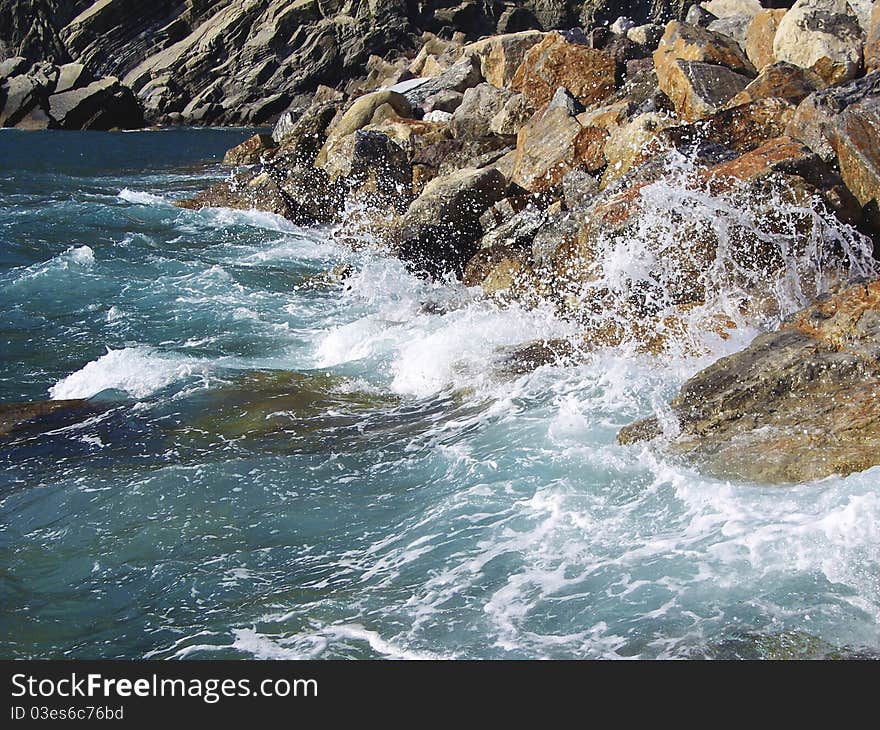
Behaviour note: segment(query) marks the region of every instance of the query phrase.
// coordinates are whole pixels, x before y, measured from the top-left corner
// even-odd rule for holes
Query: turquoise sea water
[[[880,650],[880,470],[793,487],[773,488],[713,480],[645,446],[616,446],[618,427],[663,407],[681,382],[716,357],[744,345],[754,332],[741,332],[705,356],[656,359],[607,350],[572,368],[548,367],[517,377],[497,366],[506,348],[542,336],[565,337],[571,328],[548,312],[498,308],[453,282],[431,284],[411,276],[399,262],[368,251],[352,252],[329,241],[327,230],[303,230],[268,214],[221,210],[185,211],[170,204],[228,173],[216,163],[249,130],[180,130],[116,134],[0,132],[0,402],[90,397],[93,407],[0,439],[0,657],[309,658],[317,657],[566,658],[870,655]],[[343,285],[315,277],[342,262],[355,272]]]

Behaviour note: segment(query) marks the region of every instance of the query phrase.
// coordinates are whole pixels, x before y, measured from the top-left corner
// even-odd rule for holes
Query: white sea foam
[[[171,205],[169,201],[161,196],[142,191],[134,191],[124,187],[118,194],[118,198],[130,203],[149,206],[166,206]]]
[[[49,395],[53,400],[88,398],[109,388],[124,391],[134,398],[142,398],[174,382],[206,371],[208,365],[201,361],[176,355],[165,354],[148,347],[128,347],[118,350],[109,349],[106,354],[87,364],[81,369],[62,379],[49,389]]]

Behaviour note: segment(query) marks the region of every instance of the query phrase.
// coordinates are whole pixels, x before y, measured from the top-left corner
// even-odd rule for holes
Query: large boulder
[[[512,80],[511,88],[522,93],[533,107],[538,108],[548,103],[559,87],[564,87],[586,107],[609,97],[615,89],[617,76],[617,63],[613,55],[590,47],[582,33],[575,31],[547,33],[542,41],[530,48]]]
[[[801,140],[823,159],[830,162],[836,155],[836,142],[838,124],[845,110],[851,106],[861,104],[880,97],[880,71],[875,71],[864,77],[836,86],[814,92],[800,103],[788,126],[786,134]],[[872,136],[877,139],[875,131]]]
[[[227,151],[222,162],[227,165],[249,165],[258,163],[277,147],[272,135],[259,133],[253,136],[236,146]]]
[[[764,483],[801,482],[863,470],[880,463],[880,373],[876,366],[876,354],[880,346],[880,281],[854,284],[837,293],[823,296],[774,331],[760,336],[745,350],[721,359],[686,382],[670,405],[681,429],[670,445],[672,450],[717,476]],[[660,434],[659,422],[652,418],[621,431],[620,442],[629,442]]]
[[[526,30],[521,32],[492,36],[465,46],[462,52],[465,55],[473,55],[478,58],[482,75],[487,82],[499,88],[507,88],[528,51],[544,38],[544,33],[537,30]]]
[[[506,180],[497,169],[489,167],[480,169],[465,169],[431,180],[387,235],[395,253],[410,264],[416,271],[438,276],[450,271],[460,275],[464,266],[477,250],[477,243],[482,233],[480,217],[489,207],[505,196]]]
[[[576,167],[583,167],[590,171],[596,171],[605,166],[604,148],[609,128],[620,122],[626,111],[626,104],[620,104],[584,112],[562,102],[552,101],[521,128],[517,136],[516,155],[512,181],[523,188],[533,192],[541,192],[557,186],[568,171]],[[554,99],[563,98],[565,94],[558,94]]]
[[[490,127],[492,119],[503,109],[514,93],[506,89],[500,88],[488,83],[482,83],[465,91],[462,101],[453,114],[452,123],[452,129],[456,136],[473,138],[489,136],[493,133]]]
[[[695,121],[715,112],[723,107],[750,83],[750,77],[735,72],[723,66],[694,61],[676,59],[657,67],[658,83],[661,89],[672,102],[678,115],[686,121]]]
[[[880,4],[876,3],[872,3],[871,12],[869,20],[869,24],[866,33],[866,39],[864,47],[864,63],[866,72],[870,73],[876,70],[880,69]]]
[[[335,145],[344,138],[372,123],[374,115],[379,108],[387,105],[396,113],[401,116],[407,117],[412,115],[412,106],[405,96],[395,91],[389,90],[380,90],[360,97],[349,107],[329,131],[326,141],[320,150],[315,161],[316,166],[322,166]]]
[[[121,84],[116,78],[109,77],[92,82],[84,87],[50,95],[48,101],[48,114],[61,129],[85,129],[106,130],[115,128],[130,129],[142,127],[144,123],[142,111],[131,90]]]
[[[865,34],[860,25],[858,18],[846,0],[798,0],[780,21],[773,43],[773,51],[777,60],[784,61],[813,70],[829,84],[837,84],[854,78],[858,73],[862,63],[862,46]]]
[[[652,56],[659,75],[663,67],[679,60],[722,66],[742,75],[754,76],[756,70],[740,46],[728,36],[685,23],[673,21],[667,24],[663,37]]]

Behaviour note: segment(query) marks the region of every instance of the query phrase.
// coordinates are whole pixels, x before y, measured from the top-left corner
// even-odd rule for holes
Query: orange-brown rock
[[[807,307],[775,331],[758,336],[747,349],[717,361],[687,381],[670,405],[681,430],[668,447],[715,476],[766,483],[801,482],[860,471],[880,463],[880,374],[875,357],[880,343],[880,281],[854,284]],[[621,441],[656,437],[663,433],[655,417],[633,425],[621,433]]]
[[[800,103],[787,129],[786,134],[801,140],[828,163],[836,157],[836,128],[845,110],[852,106],[880,96],[880,71],[875,71],[861,78],[813,93]]]
[[[502,245],[479,250],[470,260],[463,271],[462,282],[465,286],[481,286],[486,295],[514,297],[525,294],[535,286],[530,251]]]
[[[873,2],[871,8],[870,20],[863,52],[865,69],[868,74],[880,68],[880,3]]]
[[[526,30],[521,32],[498,35],[479,40],[464,47],[463,54],[472,54],[478,57],[483,78],[489,83],[499,88],[507,88],[529,49],[541,41],[545,35],[542,31],[534,30]]]
[[[727,103],[728,108],[760,99],[777,98],[785,99],[796,104],[800,102],[813,92],[825,88],[826,84],[823,79],[813,72],[785,62],[779,62],[764,67],[757,77]]]
[[[224,164],[229,165],[248,165],[257,163],[272,150],[277,146],[274,140],[270,134],[257,134],[227,151],[223,160]]]
[[[737,73],[723,66],[688,60],[674,59],[656,67],[659,87],[672,102],[679,117],[687,121],[696,121],[720,109],[747,86],[751,79],[747,76]]]
[[[862,206],[872,205],[875,215],[880,196],[880,97],[873,97],[860,103],[851,105],[844,110],[837,121],[835,132],[834,146],[837,154],[841,177]]]
[[[566,173],[577,166],[593,172],[605,166],[604,148],[611,128],[625,117],[627,105],[620,103],[573,115],[569,108],[552,104],[540,111],[521,128],[517,136],[517,145],[512,180],[525,189],[534,192],[541,192],[559,184]]]
[[[782,136],[795,110],[795,106],[783,98],[761,98],[713,113],[694,124],[671,127],[663,131],[660,136],[661,140],[669,140],[676,146],[697,141],[701,139],[710,140],[741,153],[752,151],[768,141]]]
[[[749,60],[758,71],[768,65],[777,62],[773,49],[773,41],[780,21],[787,11],[785,8],[763,10],[754,15],[747,29],[745,51]]]
[[[659,76],[661,68],[678,60],[703,63],[722,66],[741,75],[754,76],[755,68],[738,44],[732,38],[700,27],[677,21],[672,21],[667,24],[663,37],[653,55],[655,67]]]
[[[555,31],[546,34],[543,40],[530,48],[511,81],[511,88],[522,93],[534,108],[539,108],[548,102],[559,87],[564,87],[586,107],[606,99],[614,92],[616,84],[616,61],[612,55],[592,48],[580,41],[580,37],[573,31],[565,33]]]

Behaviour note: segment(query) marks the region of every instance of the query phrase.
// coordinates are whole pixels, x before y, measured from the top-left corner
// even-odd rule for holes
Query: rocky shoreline
[[[799,0],[789,8],[764,7],[756,0],[715,0],[664,7],[660,15],[635,2],[631,18],[607,15],[624,4],[597,4],[581,26],[557,30],[531,6],[509,5],[493,23],[480,25],[479,15],[450,13],[447,24],[414,38],[411,23],[400,53],[362,56],[360,77],[311,79],[290,97],[271,135],[260,134],[228,152],[226,162],[234,168],[228,179],[179,204],[186,208],[223,207],[265,210],[304,225],[327,225],[333,238],[353,246],[374,246],[406,261],[413,271],[428,277],[456,276],[502,306],[547,307],[580,325],[577,342],[528,345],[511,366],[512,373],[611,345],[657,356],[701,350],[709,337],[724,340],[737,328],[765,330],[746,350],[722,359],[687,382],[666,414],[624,428],[618,440],[625,445],[654,438],[656,445],[722,477],[769,483],[797,482],[866,469],[880,462],[877,407],[880,292],[873,252],[880,229],[880,4],[834,0]],[[281,111],[280,101],[271,95],[241,108]],[[215,109],[201,121],[230,121],[228,113]],[[271,3],[271,8],[306,8],[309,3]],[[247,111],[249,121],[263,120],[262,112]],[[577,26],[568,15],[556,24]],[[71,25],[88,27],[90,15]]]

